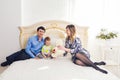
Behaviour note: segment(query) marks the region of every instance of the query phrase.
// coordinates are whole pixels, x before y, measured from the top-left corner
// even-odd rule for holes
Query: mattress
[[[19,61],[15,62],[8,67],[0,76],[0,80],[120,80],[120,79],[110,72],[108,70],[108,74],[104,74],[96,70],[91,67],[80,66],[76,65],[73,63],[72,62],[69,56],[67,57],[61,57],[54,59],[30,59],[22,61]],[[102,68],[103,68],[103,66],[99,66]]]

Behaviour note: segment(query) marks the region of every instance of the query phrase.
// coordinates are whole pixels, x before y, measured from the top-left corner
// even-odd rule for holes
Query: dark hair
[[[46,31],[44,27],[42,26],[38,27],[37,30],[38,32],[40,29],[44,30],[44,33]]]
[[[50,37],[46,36],[48,37],[45,37],[44,41],[47,42],[45,41],[50,41],[51,40]]]

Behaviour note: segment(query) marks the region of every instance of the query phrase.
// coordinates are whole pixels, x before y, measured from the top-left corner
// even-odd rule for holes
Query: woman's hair
[[[45,41],[50,41],[51,40],[50,37],[46,36],[48,37],[45,37],[44,41],[47,42]]]
[[[76,32],[75,26],[72,24],[68,25],[67,24],[66,29],[68,29],[70,30],[70,36],[66,36],[68,37],[65,39],[69,39],[72,43],[73,42],[75,38]]]

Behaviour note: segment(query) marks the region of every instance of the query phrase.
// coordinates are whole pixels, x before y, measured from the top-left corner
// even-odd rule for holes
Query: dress
[[[80,38],[76,37],[72,43],[71,43],[69,39],[66,39],[65,44],[65,48],[69,48],[70,50],[71,56],[72,54],[72,59],[73,61],[77,59],[75,56],[77,53],[82,53],[83,54],[88,58],[90,58],[90,54],[89,53],[86,49],[82,48],[81,42]]]

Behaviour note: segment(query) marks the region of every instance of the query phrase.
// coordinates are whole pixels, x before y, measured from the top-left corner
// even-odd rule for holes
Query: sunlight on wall
[[[113,31],[118,31],[119,33],[120,29],[119,30],[120,22],[120,9],[119,9],[120,7],[119,2],[120,4],[120,0],[83,0],[85,1],[81,0],[75,0],[75,3],[73,7],[74,7],[72,19],[71,21],[79,25],[87,26],[91,27],[88,29],[90,29],[89,31],[90,39],[94,39],[96,35],[101,28],[105,28]]]
[[[34,24],[41,21],[52,20],[64,20],[64,19],[66,20],[67,15],[67,11],[68,7],[66,6],[67,4],[67,0],[21,0],[22,2],[22,10],[21,8],[22,12],[22,24],[20,24],[24,26],[27,25]]]
[[[87,26],[89,27],[88,34],[89,39],[88,41],[89,45],[88,43],[88,48],[90,52],[95,58],[100,60],[101,52],[99,50],[99,46],[97,49],[96,43],[98,43],[97,39],[96,41],[96,36],[100,31],[101,28],[103,28],[111,31],[120,32],[120,21],[119,23],[120,19],[120,0],[74,0],[75,2],[73,6],[74,8],[73,7],[73,12],[71,22],[73,22],[81,26]],[[118,39],[118,43],[120,41],[119,37]]]

